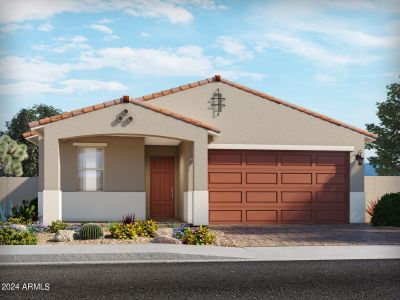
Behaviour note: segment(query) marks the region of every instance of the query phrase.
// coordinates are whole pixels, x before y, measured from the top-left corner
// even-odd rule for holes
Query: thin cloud
[[[112,1],[90,0],[74,0],[64,1],[36,0],[33,2],[30,0],[21,0],[17,1],[3,1],[0,13],[0,23],[16,23],[28,20],[44,20],[61,13],[97,13],[119,11],[128,15],[147,18],[160,18],[165,19],[174,24],[185,24],[191,22],[194,18],[188,7],[193,8],[206,9],[219,8],[213,1],[199,1],[153,0]],[[107,24],[106,21],[101,24]]]
[[[40,51],[45,51],[59,53],[64,53],[70,51],[78,51],[91,49],[91,47],[87,42],[87,38],[83,36],[79,35],[74,35],[76,36],[68,37],[59,37],[55,39],[55,43],[51,44],[40,44],[32,46],[32,49]]]
[[[0,85],[0,94],[12,95],[13,94],[22,94],[27,93],[31,94],[54,93],[68,94],[77,93],[87,92],[102,91],[120,91],[128,89],[125,85],[116,81],[83,80],[79,79],[70,79],[54,83],[47,83],[31,81],[24,81],[13,83]]]
[[[237,39],[232,37],[226,36],[219,36],[216,41],[219,46],[227,53],[231,55],[240,60],[242,60],[251,59],[253,56],[252,52],[241,42]]]
[[[45,32],[49,32],[53,30],[54,28],[54,26],[53,25],[49,23],[46,23],[41,25],[38,28],[39,31]]]
[[[91,28],[93,29],[109,35],[113,34],[113,32],[110,28],[105,25],[101,24],[91,24],[90,27]]]
[[[7,24],[7,25],[0,27],[0,32],[3,33],[8,33],[19,30],[30,30],[33,28],[32,25],[28,24]]]

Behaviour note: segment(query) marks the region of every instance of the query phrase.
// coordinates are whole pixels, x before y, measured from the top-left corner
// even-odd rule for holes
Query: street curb
[[[0,246],[0,265],[30,265],[71,264],[104,264],[127,263],[168,263],[215,262],[262,261],[300,261],[351,260],[400,259],[400,246],[382,245],[360,246],[311,246],[289,247],[251,247],[243,248],[208,246],[194,246],[159,244],[157,245],[118,245],[52,246]]]

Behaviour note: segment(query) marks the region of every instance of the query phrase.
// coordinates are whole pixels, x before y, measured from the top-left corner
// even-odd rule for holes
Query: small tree
[[[22,134],[30,130],[29,126],[29,122],[36,121],[40,119],[53,116],[61,113],[61,110],[57,109],[52,106],[47,105],[43,104],[39,104],[32,107],[21,109],[10,121],[6,122],[6,126],[7,130],[3,133],[8,135],[19,143],[27,145],[28,158],[22,163],[23,171],[24,176],[33,177],[38,176],[39,164],[38,162],[39,158],[39,154],[38,147],[30,142],[23,138]]]
[[[19,144],[8,136],[3,134],[0,139],[0,176],[22,176],[23,172],[22,166],[22,162],[28,157],[27,150],[27,146],[23,144]]]
[[[376,156],[370,157],[369,160],[370,164],[376,169],[378,175],[383,176],[396,176],[400,175],[400,83],[394,83],[387,86],[387,100],[377,104],[378,111],[377,115],[380,120],[379,125],[371,124],[366,124],[368,130],[378,135],[377,139],[374,141],[366,144],[367,149],[376,149]]]

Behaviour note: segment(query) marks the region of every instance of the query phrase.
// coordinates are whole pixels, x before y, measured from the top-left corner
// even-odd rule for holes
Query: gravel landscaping
[[[104,238],[89,240],[81,240],[77,239],[72,241],[66,242],[57,242],[53,240],[55,234],[51,233],[41,233],[37,234],[38,240],[37,245],[73,245],[96,244],[142,244],[151,242],[152,238],[139,237],[135,240],[127,239],[121,240],[123,239],[118,239]]]

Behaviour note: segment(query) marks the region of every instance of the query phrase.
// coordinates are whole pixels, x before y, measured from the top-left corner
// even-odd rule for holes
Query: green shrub
[[[208,228],[204,226],[196,227],[191,227],[185,226],[178,229],[179,230],[174,230],[174,236],[179,239],[185,244],[194,245],[209,245],[213,243],[215,239],[215,236],[210,232]]]
[[[103,231],[100,225],[91,223],[86,223],[80,228],[79,233],[80,239],[84,240],[93,239],[97,239],[103,236]]]
[[[55,233],[59,230],[65,230],[67,228],[67,224],[63,222],[60,220],[55,220],[57,221],[52,221],[51,225],[49,227],[49,231],[53,233]]]
[[[23,218],[19,217],[18,218],[16,217],[11,217],[7,219],[7,222],[10,224],[19,224],[28,225],[32,223],[28,221]]]
[[[154,220],[150,220],[142,221],[139,220],[134,223],[135,225],[136,231],[138,236],[141,237],[154,237],[154,235],[158,227]]]
[[[400,227],[400,193],[389,193],[391,194],[386,194],[380,198],[374,209],[373,214],[371,219],[371,223],[376,226],[395,226]]]
[[[36,245],[37,243],[37,239],[36,234],[31,232],[27,230],[25,231],[21,231],[13,228],[9,226],[3,226],[1,227],[0,228],[0,245]]]
[[[8,219],[12,219],[23,220],[18,224],[26,224],[24,225],[30,224],[38,220],[38,200],[39,199],[35,198],[34,199],[30,201],[24,200],[22,202],[19,206],[14,206],[11,211],[12,211],[12,216]]]
[[[116,223],[111,226],[110,227],[110,233],[112,238],[119,239],[136,239],[137,237],[136,227],[134,223],[123,225],[125,224],[120,224]]]

